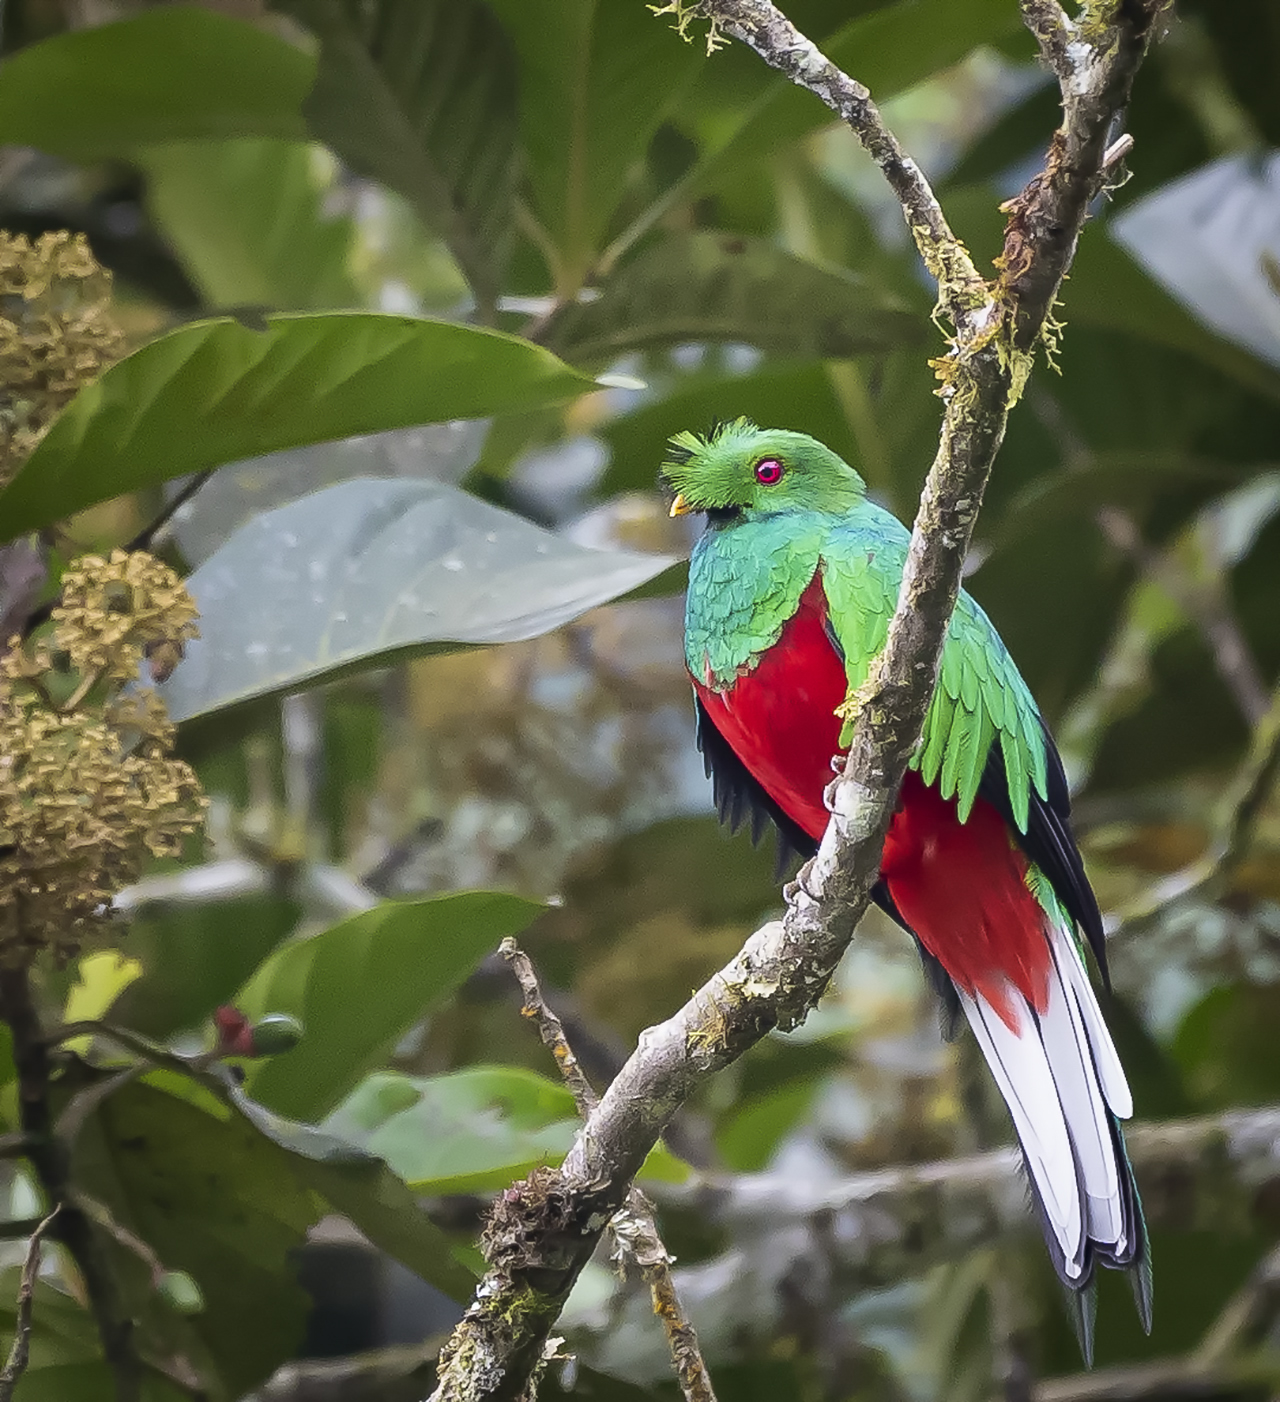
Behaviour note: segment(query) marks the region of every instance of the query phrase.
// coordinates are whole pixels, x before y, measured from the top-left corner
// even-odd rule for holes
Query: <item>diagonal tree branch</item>
[[[614,1217],[609,1227],[620,1251],[635,1260],[650,1291],[654,1312],[663,1326],[676,1375],[686,1402],[716,1402],[714,1389],[699,1347],[696,1332],[678,1293],[671,1270],[673,1260],[658,1233],[653,1206],[637,1187],[631,1187],[624,1207]],[[511,965],[524,995],[522,1014],[536,1023],[542,1041],[550,1050],[584,1120],[598,1108],[598,1098],[569,1043],[562,1022],[544,998],[532,962],[511,936],[500,945],[500,954]]]
[[[663,1128],[692,1090],[774,1028],[794,1027],[821,996],[866,907],[899,786],[921,732],[978,507],[1013,404],[1021,393],[1090,204],[1108,179],[1105,160],[1113,123],[1123,109],[1163,0],[1113,0],[1089,5],[1089,21],[1064,52],[1071,65],[1060,77],[1064,115],[1042,171],[1007,208],[1009,219],[996,281],[986,285],[952,233],[928,184],[888,131],[865,88],[837,69],[766,0],[701,0],[681,6],[756,49],[764,60],[810,90],[847,121],[891,183],[956,333],[950,352],[936,364],[945,408],[938,450],[922,494],[898,603],[884,651],[852,702],[856,719],[847,765],[828,793],[832,817],[818,853],[788,890],[785,919],[768,923],[672,1019],[648,1031],[591,1116],[558,1173],[542,1172],[503,1193],[485,1235],[489,1272],[441,1356],[437,1402],[522,1398],[543,1362],[546,1337],[576,1279]]]

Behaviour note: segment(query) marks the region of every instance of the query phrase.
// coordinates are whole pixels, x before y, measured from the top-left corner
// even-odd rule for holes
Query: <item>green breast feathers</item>
[[[686,630],[686,659],[691,672],[716,689],[729,689],[778,640],[816,572],[820,571],[831,628],[842,652],[850,692],[865,682],[872,659],[882,649],[899,590],[910,535],[894,517],[866,501],[844,516],[789,511],[737,523],[730,529],[710,529],[699,541],[691,558]],[[1014,820],[1025,832],[1030,792],[1047,795],[1045,746],[1036,705],[996,631],[979,605],[962,591],[948,631],[939,678],[920,745],[911,763],[928,784],[938,784],[944,797],[956,799],[962,822],[969,816],[993,741],[1000,743]]]

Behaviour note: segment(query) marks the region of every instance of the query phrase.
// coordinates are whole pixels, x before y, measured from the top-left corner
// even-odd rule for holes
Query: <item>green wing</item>
[[[1047,799],[1045,746],[1037,708],[1000,637],[980,606],[962,591],[944,645],[939,681],[926,718],[921,744],[911,762],[928,785],[937,784],[944,798],[956,798],[961,822],[970,814],[993,741],[1001,746],[1012,812],[1020,831],[1026,832],[1031,790]],[[865,681],[872,659],[883,648],[900,584],[909,536],[897,521],[871,507],[875,514],[869,524],[840,526],[830,534],[822,553],[823,580],[833,632],[842,650],[851,691]]]

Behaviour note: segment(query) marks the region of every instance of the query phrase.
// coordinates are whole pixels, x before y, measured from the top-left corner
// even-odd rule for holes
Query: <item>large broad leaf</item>
[[[1260,163],[1251,155],[1241,155],[1214,162],[1140,200],[1112,222],[1112,234],[1132,256],[1207,325],[1275,366],[1280,366],[1280,239],[1280,156],[1273,154]]]
[[[506,893],[470,892],[410,903],[386,903],[278,951],[253,980],[240,1002],[250,1016],[282,1011],[300,1018],[305,1030],[300,1045],[256,1068],[250,1085],[255,1098],[273,1110],[296,1119],[315,1120],[332,1108],[362,1077],[381,1062],[407,1030],[440,1006],[485,956],[495,950],[503,938],[523,930],[543,909],[539,904]]]
[[[424,479],[458,484],[474,464],[485,441],[489,420],[453,420],[306,446],[224,466],[184,506],[174,522],[174,532],[189,566],[201,564],[236,531],[263,512],[281,506],[322,488],[359,477]],[[557,409],[539,411],[558,419]],[[181,490],[176,482],[169,490]]]
[[[486,6],[473,0],[284,0],[283,8],[314,30],[321,43],[318,77],[305,109],[311,133],[331,146],[354,170],[379,180],[406,196],[425,223],[444,238],[483,308],[495,306],[511,228],[516,166],[516,67],[510,43]]]
[[[120,156],[152,143],[247,135],[299,139],[306,135],[300,109],[316,72],[313,57],[260,27],[189,5],[158,7],[116,23],[67,32],[31,46],[6,59],[0,90],[0,143],[32,146],[73,160]]]
[[[297,1282],[293,1257],[321,1212],[310,1189],[296,1177],[285,1155],[251,1125],[205,1096],[171,1095],[159,1085],[135,1082],[110,1095],[87,1123],[76,1143],[72,1168],[73,1186],[105,1206],[117,1222],[149,1245],[167,1269],[186,1271],[197,1283],[204,1301],[201,1312],[183,1319],[155,1293],[148,1269],[133,1253],[112,1244],[113,1268],[131,1314],[141,1319],[142,1337],[154,1346],[185,1353],[197,1371],[216,1370],[215,1396],[237,1397],[252,1388],[291,1355],[301,1336],[310,1300]]]
[[[431,1196],[498,1189],[542,1164],[560,1162],[582,1125],[571,1094],[563,1085],[527,1069],[507,1066],[479,1066],[435,1077],[416,1078],[384,1071],[368,1077],[326,1121],[326,1129],[379,1155],[416,1193]],[[641,1176],[671,1182],[685,1181],[689,1168],[659,1145],[647,1157]]]
[[[683,43],[666,20],[656,19],[644,5],[610,0],[490,0],[520,53],[520,130],[538,217],[559,266],[552,269],[562,290],[574,291],[585,277],[632,172],[682,89],[693,79],[704,61],[701,46]]]
[[[568,1150],[580,1124],[571,1094],[565,1087],[531,1071],[513,1067],[484,1066],[428,1078],[413,1078],[390,1072],[375,1074],[362,1083],[326,1122],[326,1127],[380,1155],[417,1192],[428,1196],[502,1188],[541,1163],[558,1162]]]
[[[183,720],[406,654],[524,639],[550,631],[587,610],[646,584],[674,564],[670,557],[583,548],[447,485],[423,481],[360,479],[331,487],[258,517],[242,528],[187,581],[200,610],[202,635],[162,691],[172,716]]]
[[[536,407],[571,397],[588,383],[549,352],[511,336],[447,322],[373,313],[271,316],[259,331],[227,318],[193,323],[153,341],[114,366],[73,400],[0,496],[0,539],[43,526],[94,503],[194,471],[290,447],[405,426]]]
[[[278,1116],[234,1088],[228,1092],[232,1105],[262,1133],[289,1153],[295,1173],[353,1223],[374,1244],[458,1302],[469,1299],[476,1279],[455,1255],[447,1237],[424,1212],[408,1186],[381,1158],[329,1133]]]
[[[129,957],[142,963],[144,973],[125,988],[112,1006],[112,1020],[160,1041],[180,1031],[201,1026],[218,1006],[229,1001],[267,955],[296,927],[300,912],[297,903],[279,896],[265,895],[195,904],[181,903],[142,913],[130,926],[127,948]]]
[[[1021,27],[1017,8],[999,0],[904,0],[850,21],[819,45],[832,61],[869,88],[879,102],[960,61],[976,47],[1006,38]],[[755,100],[737,112],[737,119],[727,125],[721,118],[710,122],[702,155],[620,239],[627,244],[665,210],[733,180],[736,175],[837,119],[818,98],[782,77],[760,73]]]
[[[606,279],[594,301],[570,304],[555,317],[545,332],[544,343],[579,364],[605,364],[627,350],[711,341],[745,342],[778,355],[811,358],[839,358],[921,339],[928,319],[914,314],[897,298],[854,274],[800,259],[761,239],[705,231],[666,235]]]
[[[348,268],[355,234],[351,219],[324,213],[325,184],[318,176],[316,151],[301,142],[243,139],[223,142],[187,142],[149,148],[133,158],[147,175],[147,204],[153,219],[174,249],[207,308],[224,308],[250,305],[282,310],[316,310],[353,307],[360,301]]]

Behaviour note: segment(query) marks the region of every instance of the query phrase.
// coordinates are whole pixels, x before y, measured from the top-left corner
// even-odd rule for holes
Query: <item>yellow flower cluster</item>
[[[111,681],[128,682],[136,676],[143,654],[159,654],[176,645],[180,652],[183,644],[197,635],[195,606],[180,579],[170,568],[146,552],[115,550],[107,561],[91,554],[75,561],[62,577],[60,602],[53,612],[55,646],[66,653],[72,667],[83,676],[93,672]]]
[[[109,559],[82,557],[65,574],[63,598],[54,613],[53,647],[15,645],[0,662],[0,960],[22,964],[47,948],[62,962],[105,928],[114,894],[139,876],[148,856],[174,855],[200,822],[205,802],[190,766],[169,756],[175,730],[154,692],[123,687],[134,679],[143,653],[155,648],[176,657],[195,632],[195,607],[174,572],[150,555],[117,551]]]
[[[0,232],[0,486],[32,450],[59,411],[124,350],[123,336],[110,314],[111,278],[94,259],[85,236],[61,231],[42,234],[34,243],[24,236]]]

